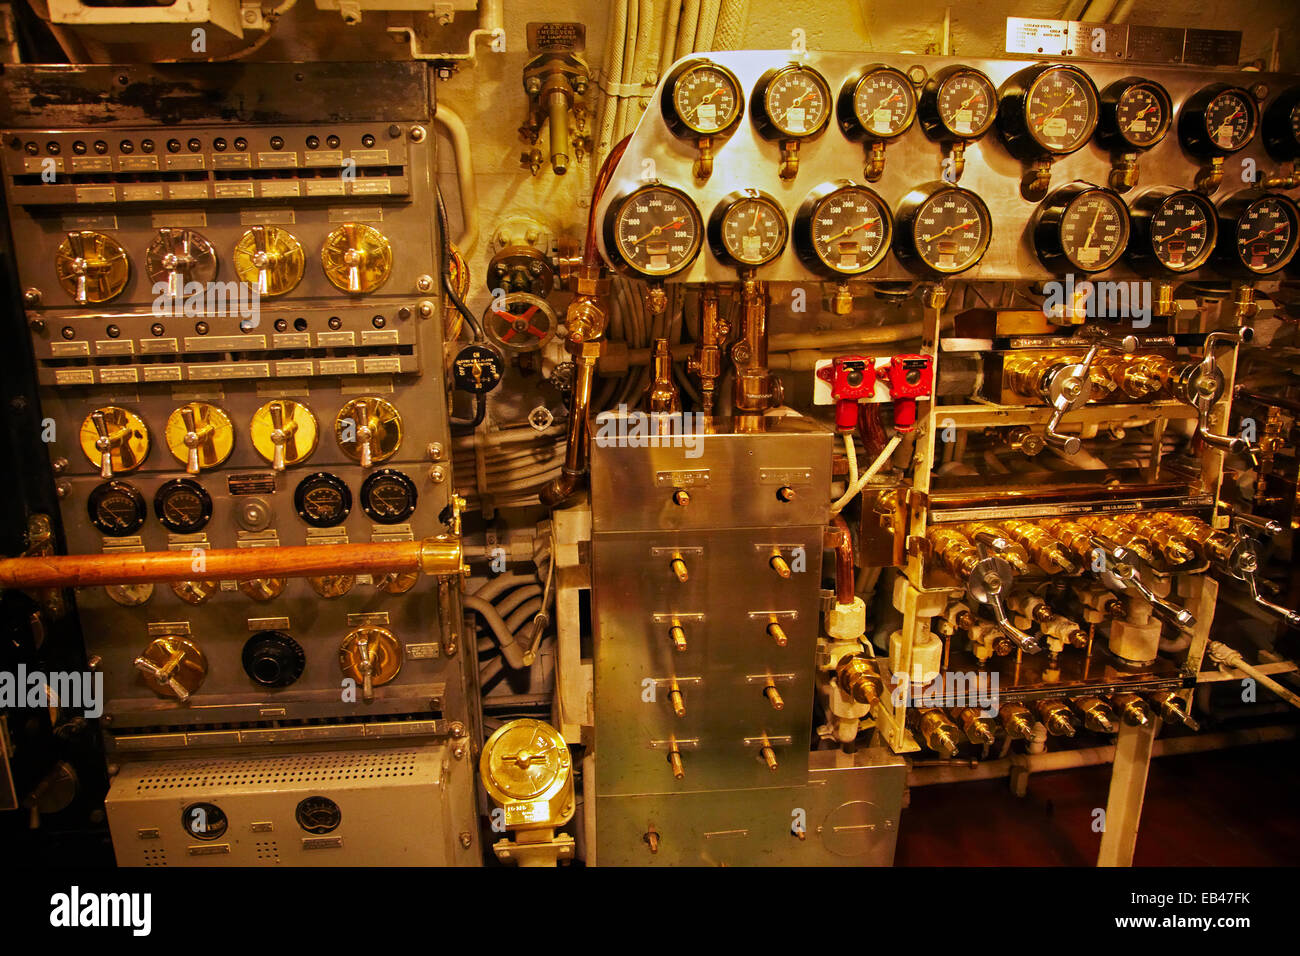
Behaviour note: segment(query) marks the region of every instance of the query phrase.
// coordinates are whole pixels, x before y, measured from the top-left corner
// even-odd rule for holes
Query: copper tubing
[[[573,494],[586,471],[588,428],[588,419],[595,375],[596,355],[579,357],[577,361],[571,401],[564,463],[560,474],[542,490],[540,497],[543,503],[551,507],[559,506]]]
[[[0,589],[23,589],[205,580],[244,580],[386,572],[422,572],[434,575],[460,575],[462,567],[460,540],[454,538],[384,543],[380,542],[298,546],[79,555],[27,556],[0,560]]]
[[[767,314],[770,300],[765,282],[747,283],[743,293],[743,324],[742,339],[731,349],[736,370],[734,393],[734,407],[737,415],[760,415],[771,407],[772,398],[771,377],[767,366],[768,356]]]
[[[855,598],[854,553],[851,534],[848,524],[842,516],[836,514],[831,523],[832,532],[827,538],[834,536],[836,593],[836,603],[842,605],[851,605]]]
[[[633,134],[629,134],[613,147],[603,163],[594,182],[583,255],[583,268],[585,274],[593,276],[599,271],[601,265],[597,247],[597,207],[612,177],[614,170],[627,148]]]

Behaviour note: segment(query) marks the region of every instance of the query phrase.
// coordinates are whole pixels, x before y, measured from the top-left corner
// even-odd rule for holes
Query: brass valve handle
[[[274,472],[284,472],[285,466],[286,446],[291,442],[298,428],[297,420],[290,419],[286,426],[283,402],[276,401],[270,405],[269,412],[272,422],[272,428],[270,439],[274,447],[272,466]]]
[[[1094,334],[1093,343],[1081,361],[1060,366],[1044,377],[1039,389],[1043,400],[1053,407],[1053,413],[1044,430],[1044,441],[1068,456],[1076,454],[1080,450],[1081,442],[1078,437],[1061,434],[1058,430],[1065,415],[1085,405],[1092,397],[1091,368],[1099,352],[1105,349],[1131,354],[1137,348],[1137,338],[1132,335],[1116,338]]]
[[[190,695],[188,691],[175,675],[178,668],[185,658],[185,652],[181,650],[176,650],[163,665],[156,664],[141,656],[134,659],[134,666],[161,686],[169,688],[182,703],[188,702]]]
[[[1198,412],[1197,435],[1208,445],[1242,455],[1251,450],[1249,443],[1239,436],[1220,435],[1209,431],[1208,417],[1214,406],[1221,399],[1226,384],[1223,374],[1214,360],[1213,348],[1218,342],[1234,348],[1253,340],[1254,333],[1252,327],[1245,326],[1233,331],[1215,331],[1206,336],[1203,359],[1199,363],[1186,367],[1177,384],[1176,392],[1181,399]]]
[[[1093,541],[1110,559],[1098,576],[1104,585],[1116,593],[1123,593],[1131,590],[1135,591],[1150,604],[1156,613],[1182,629],[1188,629],[1195,624],[1195,617],[1185,608],[1181,608],[1158,596],[1141,580],[1138,556],[1125,547],[1100,536],[1094,536]]]
[[[181,416],[186,430],[184,436],[184,445],[188,449],[186,469],[188,474],[197,474],[201,471],[199,453],[201,446],[210,443],[215,429],[211,423],[205,423],[202,427],[198,426],[193,406],[186,405],[180,410]]]
[[[92,412],[91,418],[98,436],[95,441],[95,448],[101,455],[100,474],[103,479],[111,479],[113,475],[112,458],[112,452],[115,442],[109,432],[106,420],[103,411],[98,409]]]
[[[372,466],[373,457],[371,443],[373,436],[369,406],[367,400],[361,399],[356,403],[357,418],[360,420],[355,423],[355,433],[360,452],[360,464],[362,468],[368,468]]]

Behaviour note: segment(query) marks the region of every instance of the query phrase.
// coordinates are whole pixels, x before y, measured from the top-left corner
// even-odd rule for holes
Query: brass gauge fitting
[[[419,576],[417,572],[401,572],[391,571],[376,573],[372,578],[374,586],[380,592],[391,594],[399,594],[407,592],[417,583]]]
[[[351,400],[341,408],[336,418],[335,427],[336,440],[341,451],[364,468],[386,460],[396,453],[401,443],[403,432],[402,418],[394,405],[377,396],[366,396]]]
[[[979,745],[991,744],[996,741],[998,726],[996,720],[983,714],[979,709],[971,707],[953,708],[951,712],[952,719],[960,725],[971,743]]]
[[[851,699],[862,705],[874,706],[880,699],[884,692],[884,682],[874,661],[864,656],[856,655],[843,658],[836,667],[835,678],[841,690]]]
[[[1169,690],[1163,690],[1148,695],[1148,702],[1159,711],[1161,718],[1167,723],[1179,723],[1196,732],[1200,729],[1199,724],[1191,715],[1186,702],[1173,691]]]
[[[1175,567],[1196,559],[1196,551],[1192,542],[1153,516],[1132,513],[1114,516],[1116,521],[1133,532],[1141,535],[1152,543],[1167,564]]]
[[[194,401],[175,409],[168,418],[164,431],[164,439],[172,455],[185,466],[188,474],[198,474],[203,470],[219,466],[230,456],[234,443],[234,430],[229,416],[217,406],[204,402]]]
[[[286,294],[296,287],[304,274],[305,260],[301,243],[288,231],[274,225],[253,225],[237,242],[233,251],[233,268],[240,280],[256,288],[261,296],[272,297]]]
[[[373,688],[388,683],[398,675],[404,662],[404,646],[389,629],[373,626],[362,626],[351,631],[345,637],[339,652],[339,663],[344,676],[361,684],[365,701],[370,703],[374,699]]]
[[[1079,721],[1065,701],[1058,699],[1038,700],[1033,703],[1039,719],[1046,727],[1051,736],[1061,736],[1072,737],[1076,735],[1079,725]]]
[[[1077,563],[1086,567],[1092,565],[1097,549],[1093,544],[1090,532],[1085,526],[1074,520],[1055,518],[1041,518],[1037,523],[1050,533],[1069,553]]]
[[[966,580],[980,560],[979,551],[965,535],[954,527],[928,527],[926,535],[935,556],[942,567],[959,580]]]
[[[1077,712],[1082,716],[1087,729],[1094,732],[1106,734],[1113,734],[1118,732],[1119,726],[1119,718],[1108,702],[1098,697],[1092,696],[1073,698],[1072,703]]]
[[[319,432],[317,419],[308,406],[292,399],[275,399],[263,405],[253,414],[250,424],[250,438],[255,449],[261,457],[272,465],[273,471],[282,472],[289,465],[297,464],[309,458],[317,446]]]
[[[1011,519],[1002,522],[1001,527],[1007,534],[1024,547],[1036,565],[1049,574],[1062,573],[1074,574],[1079,568],[1063,544],[1055,539],[1050,532],[1035,523],[1018,519]]]
[[[1163,512],[1153,516],[1156,521],[1182,536],[1191,543],[1203,559],[1227,566],[1231,565],[1240,540],[1228,532],[1214,529],[1210,525],[1193,515]]]
[[[314,591],[322,597],[328,599],[340,597],[348,593],[355,584],[355,574],[331,574],[307,578],[308,582]]]
[[[946,757],[955,756],[965,736],[955,723],[951,721],[943,711],[937,708],[918,708],[908,712],[914,728],[928,748]]]
[[[1139,534],[1122,525],[1112,518],[1099,515],[1086,515],[1079,518],[1077,522],[1090,532],[1108,539],[1127,548],[1149,565],[1158,562],[1157,552],[1154,546]]]
[[[205,679],[208,668],[206,657],[199,647],[189,640],[177,635],[166,635],[154,639],[134,661],[135,668],[140,671],[145,681],[155,693],[162,697],[176,699],[185,704]]]
[[[1032,739],[1035,720],[1033,715],[1026,706],[1018,704],[1003,704],[999,710],[999,718],[1008,735],[1013,738],[1028,740]]]
[[[128,473],[138,469],[147,456],[150,445],[149,431],[141,418],[129,410],[116,406],[104,406],[93,411],[82,423],[79,439],[83,452],[91,463],[99,467],[101,478],[108,479],[117,474]]]
[[[1092,381],[1103,381],[1107,390],[1111,392],[1117,391],[1129,400],[1139,401],[1147,399],[1161,390],[1163,381],[1162,370],[1164,359],[1158,356],[1101,355],[1094,361]]]
[[[197,605],[204,603],[218,590],[218,581],[207,581],[191,580],[187,581],[171,582],[170,587],[176,597],[188,604]]]
[[[326,276],[335,287],[351,294],[373,293],[388,280],[392,269],[392,251],[389,241],[380,231],[369,225],[346,221],[329,234],[321,249],[321,263]]]
[[[55,272],[58,283],[79,306],[109,301],[122,292],[130,277],[130,261],[123,247],[111,236],[91,230],[69,231],[58,247],[55,258]]]
[[[253,601],[264,602],[273,600],[283,592],[286,583],[284,578],[256,578],[238,582],[239,590]]]
[[[1030,567],[1029,555],[1025,547],[1010,536],[998,525],[986,522],[974,522],[960,526],[963,533],[975,543],[981,541],[989,546],[995,555],[1007,561],[1017,573],[1025,573]]]
[[[1125,692],[1112,695],[1110,699],[1110,704],[1124,722],[1130,726],[1140,727],[1148,725],[1153,716],[1150,708],[1142,698],[1134,693]]]

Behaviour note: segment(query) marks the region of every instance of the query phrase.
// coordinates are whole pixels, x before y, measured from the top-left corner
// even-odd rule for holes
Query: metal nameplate
[[[700,487],[709,485],[712,476],[708,469],[697,469],[695,470],[685,470],[657,471],[655,477],[655,483],[657,487],[670,487],[677,488]]]

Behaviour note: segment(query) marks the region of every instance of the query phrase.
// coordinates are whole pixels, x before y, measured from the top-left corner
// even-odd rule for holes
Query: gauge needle
[[[1266,238],[1271,235],[1278,233],[1284,230],[1288,226],[1284,223],[1265,230],[1260,231],[1253,239],[1247,241],[1252,242],[1258,241]]]
[[[895,100],[900,98],[900,93],[896,90],[880,102],[876,107],[877,110],[882,109]]]
[[[758,230],[760,210],[758,205],[755,203],[754,215],[750,227],[750,232],[757,232]]]
[[[1215,138],[1217,139],[1222,137],[1224,130],[1234,122],[1236,118],[1242,115],[1242,111],[1239,107],[1233,114],[1226,118],[1220,126],[1216,129]]]
[[[665,230],[678,227],[684,223],[684,217],[681,217],[668,223],[659,226],[655,226],[649,233],[633,241],[630,245],[634,247],[647,239],[660,234]]]
[[[1041,129],[1046,122],[1072,103],[1074,98],[1074,91],[1071,91],[1065,100],[1042,117],[1037,123],[1038,128]]]
[[[958,109],[963,110],[967,109],[974,100],[982,95],[982,91],[976,89],[966,100],[962,102]]]
[[[815,92],[814,90],[809,90],[794,100],[786,109],[783,114],[783,121],[787,121],[790,112],[797,107],[801,103]]]
[[[1174,229],[1172,232],[1162,237],[1156,237],[1155,240],[1158,243],[1163,243],[1179,235],[1184,232],[1190,231],[1205,225],[1205,221],[1201,220],[1184,227]]]
[[[701,100],[685,115],[689,116],[697,112],[700,107],[710,100],[714,96],[724,91],[724,87],[720,86],[714,90],[703,96]]]
[[[833,243],[861,229],[865,229],[873,223],[878,222],[878,217],[869,218],[857,225],[847,227],[839,233],[824,240],[828,246]]]
[[[939,239],[958,229],[965,229],[979,222],[978,218],[972,218],[951,226],[927,238],[927,243],[932,244]]]

